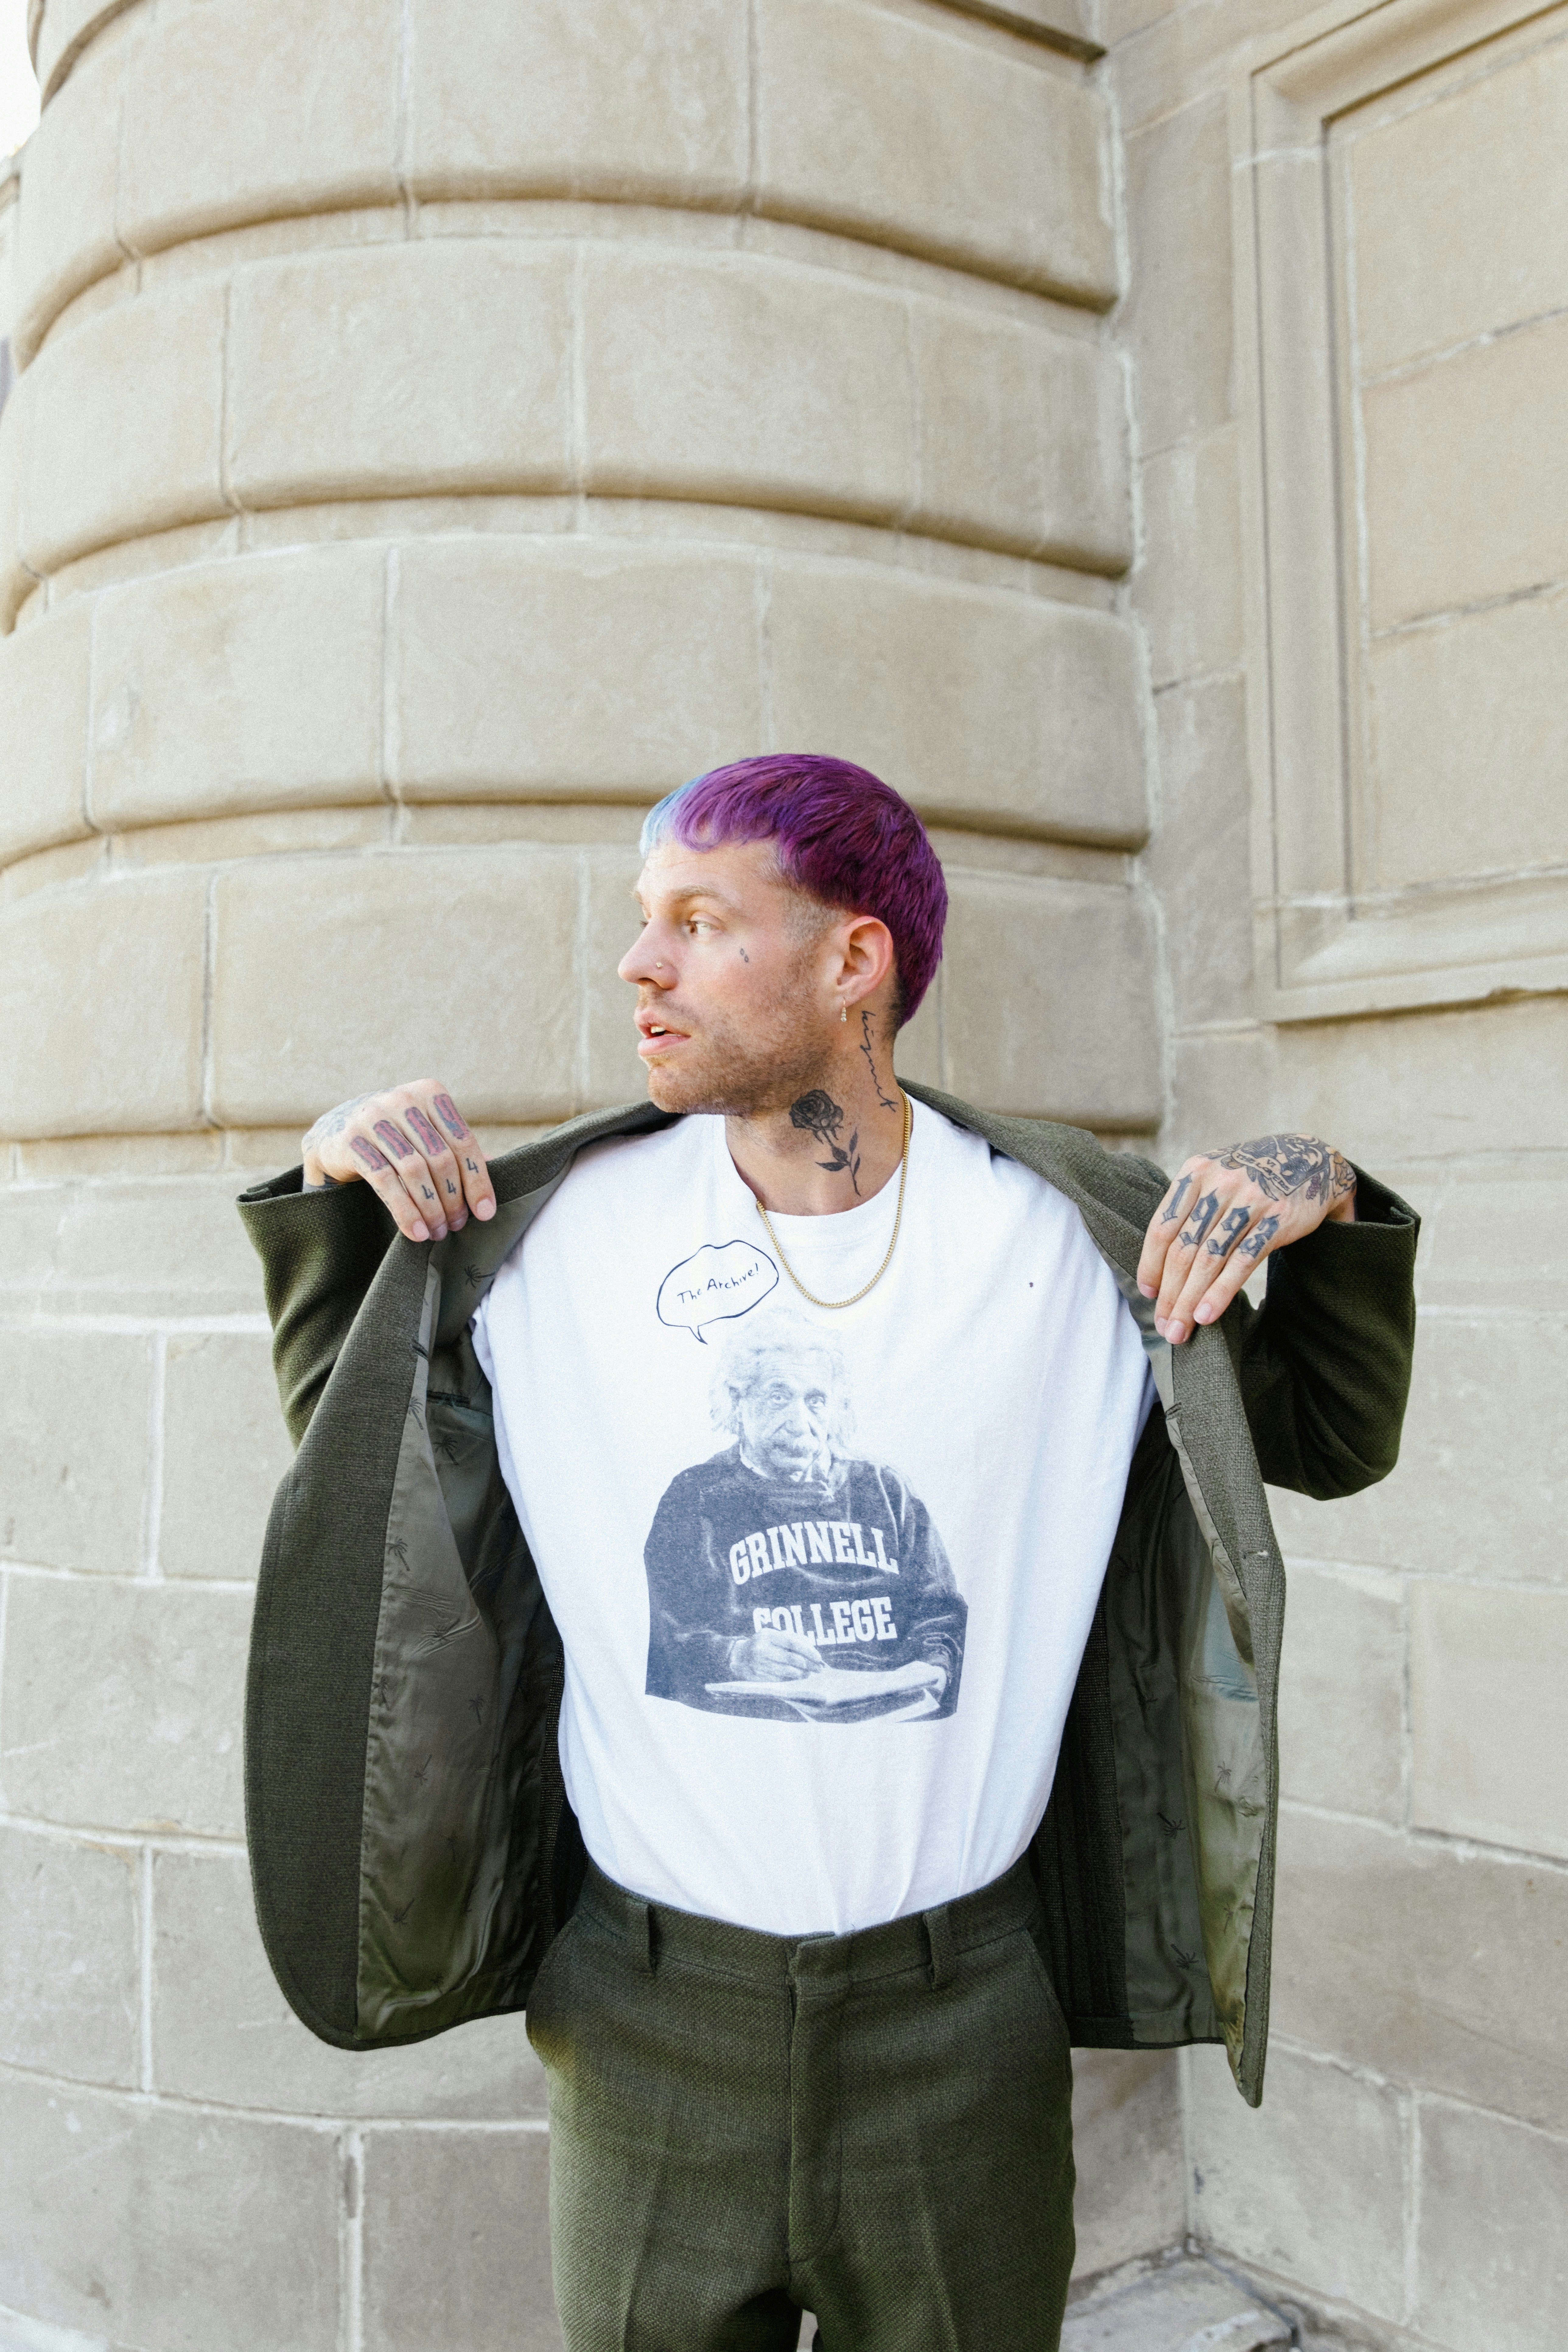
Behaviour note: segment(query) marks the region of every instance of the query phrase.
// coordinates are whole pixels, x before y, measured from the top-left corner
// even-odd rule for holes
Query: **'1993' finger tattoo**
[[[372,1172],[379,1172],[385,1170],[388,1163],[382,1154],[374,1147],[363,1138],[355,1138],[353,1142],[352,1149],[363,1166]]]
[[[1247,1225],[1250,1213],[1246,1207],[1238,1205],[1231,1210],[1225,1218],[1217,1234],[1208,1241],[1206,1246],[1208,1254],[1216,1258],[1223,1258],[1227,1255]]]
[[[1180,1178],[1162,1214],[1162,1223],[1176,1222],[1180,1220],[1186,1197],[1195,1180],[1190,1175]]]
[[[1341,1154],[1318,1139],[1297,1134],[1273,1134],[1239,1144],[1222,1154],[1207,1154],[1221,1168],[1244,1170],[1268,1198],[1278,1202],[1301,1192],[1308,1202],[1324,1201],[1332,1206],[1356,1189],[1354,1171]]]
[[[443,1124],[454,1138],[464,1139],[468,1136],[469,1130],[458,1110],[451,1097],[444,1092],[436,1095],[434,1098],[435,1108]]]
[[[384,1119],[376,1122],[374,1130],[394,1159],[409,1156],[411,1150],[407,1138],[393,1121]]]
[[[427,1152],[437,1156],[446,1151],[446,1143],[428,1119],[417,1107],[410,1106],[403,1114],[405,1120]]]
[[[1279,1230],[1280,1221],[1278,1216],[1271,1215],[1261,1222],[1240,1245],[1242,1254],[1255,1260],[1258,1259],[1268,1248]]]
[[[1218,1194],[1211,1191],[1196,1202],[1193,1209],[1189,1224],[1178,1237],[1180,1245],[1194,1249],[1205,1239],[1219,1213]]]

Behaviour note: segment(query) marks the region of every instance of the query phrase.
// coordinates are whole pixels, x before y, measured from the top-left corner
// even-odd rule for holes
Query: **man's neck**
[[[792,1215],[831,1214],[854,1208],[873,1198],[900,1169],[904,1136],[904,1101],[892,1075],[892,1057],[879,1024],[854,1014],[821,1072],[787,1107],[752,1115],[729,1114],[726,1118],[727,1143],[738,1172],[767,1211]]]

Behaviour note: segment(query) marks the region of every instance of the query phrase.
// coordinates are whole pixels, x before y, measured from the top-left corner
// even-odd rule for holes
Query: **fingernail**
[[[1194,1311],[1194,1320],[1201,1324],[1206,1324],[1214,1320],[1214,1307],[1205,1300]]]
[[[479,1221],[489,1221],[496,1214],[496,1203],[492,1199],[479,1202],[475,1208],[474,1214]]]
[[[441,1240],[447,1237],[448,1227],[444,1223],[438,1223],[434,1230],[436,1240]]]
[[[460,1231],[468,1222],[467,1212],[454,1215],[451,1223],[453,1231]]]
[[[1157,1315],[1154,1318],[1154,1327],[1158,1335],[1163,1338],[1169,1338],[1167,1319]]]
[[[1140,1281],[1138,1287],[1141,1295],[1146,1299],[1153,1299],[1157,1295],[1157,1289],[1152,1286]]]
[[[1173,1318],[1169,1324],[1167,1335],[1172,1344],[1181,1344],[1185,1336],[1185,1327],[1182,1321]]]
[[[430,1238],[427,1229],[423,1221],[416,1221],[413,1233],[413,1237],[416,1242],[423,1243]]]

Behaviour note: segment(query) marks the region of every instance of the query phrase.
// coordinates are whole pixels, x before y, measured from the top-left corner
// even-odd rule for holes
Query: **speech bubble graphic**
[[[737,1239],[720,1244],[706,1244],[671,1269],[660,1285],[657,1303],[658,1318],[669,1328],[689,1328],[700,1344],[704,1344],[702,1327],[714,1321],[738,1318],[761,1301],[779,1283],[778,1268],[765,1252],[749,1243]]]

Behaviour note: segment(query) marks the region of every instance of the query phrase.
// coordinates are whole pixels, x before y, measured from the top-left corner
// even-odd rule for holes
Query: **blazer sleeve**
[[[351,1328],[396,1231],[394,1220],[368,1184],[358,1182],[327,1191],[303,1192],[300,1167],[241,1194],[237,1206],[262,1265],[267,1312],[273,1329],[273,1364],[286,1423],[296,1447],[303,1436]]]
[[[1331,1222],[1270,1256],[1265,1304],[1258,1310],[1239,1297],[1219,1325],[1231,1348],[1263,1479],[1321,1500],[1354,1494],[1385,1477],[1397,1460],[1411,1373],[1415,1322],[1414,1275],[1419,1219],[1399,1197],[1358,1168],[1355,1223]]]

